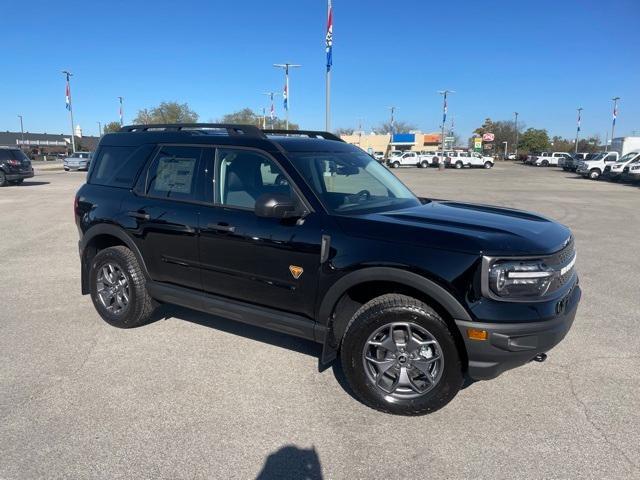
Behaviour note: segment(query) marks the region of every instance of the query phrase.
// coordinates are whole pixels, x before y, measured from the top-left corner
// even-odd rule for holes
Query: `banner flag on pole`
[[[581,128],[581,113],[582,112],[578,111],[577,126],[577,131],[580,132]]]
[[[67,110],[71,110],[71,106],[70,87],[70,81],[69,74],[66,74],[66,91],[65,98],[66,108]]]
[[[285,81],[285,84],[283,92],[283,105],[285,110],[288,110],[288,91],[287,84]]]
[[[613,116],[613,125],[615,126],[617,115],[617,104],[614,103]]]
[[[445,92],[444,96],[444,100],[443,119],[443,124],[444,126],[446,122],[447,108],[447,97]]]
[[[331,71],[332,63],[332,54],[333,32],[333,23],[332,4],[331,0],[328,0],[328,17],[327,21],[326,44],[326,64],[327,72]]]

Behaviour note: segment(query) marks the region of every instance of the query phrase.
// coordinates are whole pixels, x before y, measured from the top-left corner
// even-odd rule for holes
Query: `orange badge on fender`
[[[290,272],[294,278],[294,279],[298,279],[303,273],[303,268],[299,266],[291,265],[289,267]]]

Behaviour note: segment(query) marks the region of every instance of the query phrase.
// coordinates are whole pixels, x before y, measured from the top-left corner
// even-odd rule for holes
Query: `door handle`
[[[143,212],[129,211],[127,215],[134,218],[145,221],[150,219],[150,215],[146,213]]]
[[[208,224],[207,227],[209,229],[223,232],[227,232],[231,233],[235,232],[235,226],[230,226],[232,225],[217,223],[219,224]]]

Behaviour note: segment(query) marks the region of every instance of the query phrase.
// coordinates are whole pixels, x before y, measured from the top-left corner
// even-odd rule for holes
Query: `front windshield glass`
[[[608,154],[604,153],[601,153],[599,154],[598,154],[589,160],[592,160],[597,161],[602,159]]]
[[[627,162],[631,160],[636,156],[638,155],[638,152],[629,152],[616,161],[618,163],[623,163]]]
[[[367,155],[356,151],[346,152],[328,152],[293,152],[288,155],[296,167],[313,189],[328,211],[337,214],[360,213],[391,210],[416,206],[421,204],[414,194],[397,179],[391,172]]]

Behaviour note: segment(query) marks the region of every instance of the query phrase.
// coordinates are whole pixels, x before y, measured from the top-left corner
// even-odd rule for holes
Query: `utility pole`
[[[65,70],[61,72],[66,76],[66,107],[68,110],[70,115],[71,129],[71,133],[72,153],[75,153],[75,135],[74,128],[73,111],[71,97],[70,77],[74,75],[70,72]]]
[[[332,1],[328,0],[327,11],[327,26],[325,42],[326,40],[326,104],[325,131],[329,132],[331,124],[330,107],[330,89],[331,79],[332,57],[333,33],[333,22]]]
[[[99,129],[99,137],[103,136],[102,135],[102,129],[101,122],[99,121],[97,122]]]
[[[24,135],[23,120],[23,116],[21,115],[17,115],[20,120],[21,134],[21,149],[25,148],[24,147]]]
[[[272,130],[274,128],[275,112],[274,102],[274,98],[280,94],[276,92],[264,92],[263,94],[269,97],[270,101],[270,114],[271,126]],[[288,122],[287,124],[287,130],[288,128]],[[265,121],[265,126],[266,124],[266,119]]]
[[[262,128],[263,130],[266,129],[266,108],[264,107],[262,107]]]
[[[518,112],[514,112],[515,118],[515,150],[514,154],[516,158],[514,159],[517,160],[518,156],[518,139],[519,135],[518,124],[518,117],[519,113]]]
[[[287,131],[289,128],[289,101],[290,97],[289,80],[289,70],[292,68],[302,67],[298,64],[285,63],[283,64],[273,64],[274,67],[279,68],[283,68],[285,72],[285,84],[283,92],[284,106],[286,113],[285,122]]]
[[[581,112],[583,109],[582,107],[578,107],[577,110],[577,127],[575,145],[575,153],[579,152],[578,151],[578,147],[579,135],[581,128]]]
[[[508,150],[508,143],[509,142],[506,141],[502,142],[504,145],[504,159],[507,160]]]
[[[445,140],[445,133],[446,117],[448,108],[447,103],[447,98],[448,94],[456,92],[449,90],[443,90],[437,92],[443,96],[443,115],[441,133],[441,142],[442,150],[441,148],[442,158],[444,158]]]
[[[121,96],[116,97],[119,99],[119,115],[120,125],[122,128],[123,124],[123,97]]]
[[[391,136],[392,138],[395,131],[394,126],[395,119],[394,116],[396,108],[395,106],[390,106],[392,107],[388,107],[390,111],[390,124]]]

